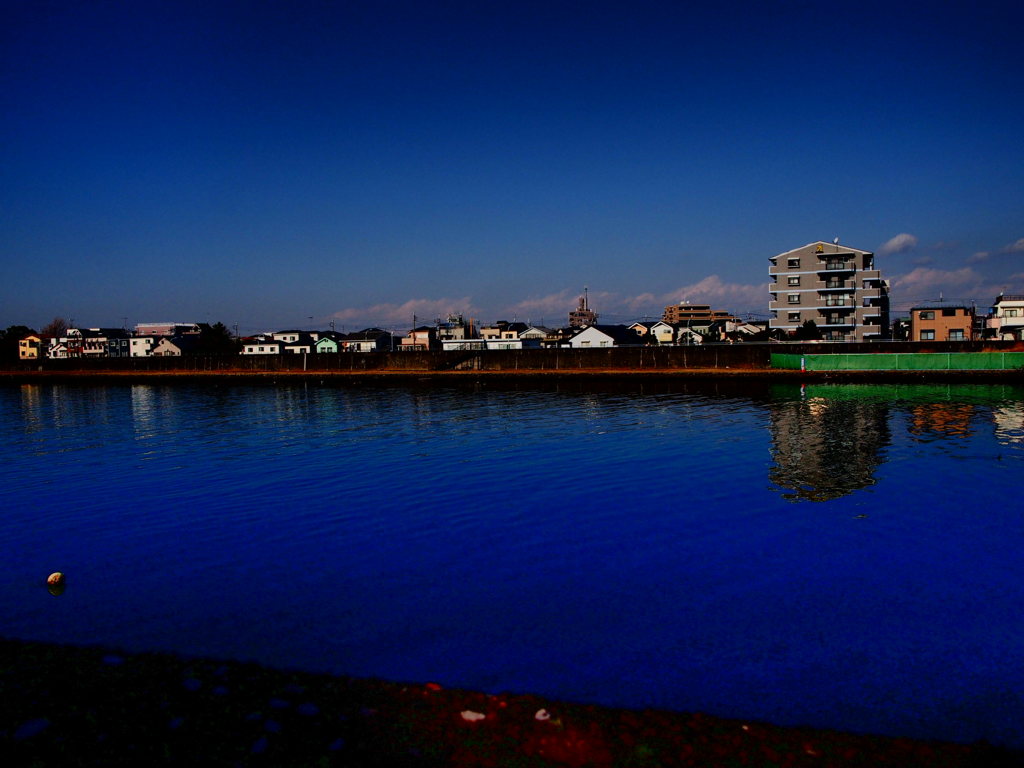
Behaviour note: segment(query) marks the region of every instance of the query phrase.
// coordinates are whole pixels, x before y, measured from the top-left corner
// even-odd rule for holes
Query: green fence
[[[867,354],[771,354],[771,367],[783,369],[821,371],[881,370],[887,371],[904,370],[908,371],[953,370],[1008,370],[1024,368],[1024,352],[977,352],[973,353],[914,353],[892,354],[883,353]]]

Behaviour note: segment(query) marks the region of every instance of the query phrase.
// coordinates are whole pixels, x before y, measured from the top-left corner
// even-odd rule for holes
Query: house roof
[[[285,342],[276,339],[270,338],[249,337],[243,340],[243,345],[256,345],[261,344],[265,345],[276,344],[284,344]]]
[[[970,306],[963,303],[949,302],[930,302],[932,303],[913,306],[911,307],[910,311],[928,310],[933,309],[958,309],[971,310]]]
[[[359,331],[350,333],[343,337],[345,340],[354,341],[374,341],[383,336],[388,335],[388,332],[378,328],[369,328]]]
[[[195,350],[199,344],[199,339],[195,334],[170,337],[162,337],[157,341],[155,346],[159,347],[161,344],[168,345],[172,345],[182,352],[190,352]]]
[[[638,337],[636,333],[633,329],[623,325],[597,325],[595,324],[579,330],[572,338],[574,338],[591,329],[595,329],[608,336],[617,344],[638,344]]]

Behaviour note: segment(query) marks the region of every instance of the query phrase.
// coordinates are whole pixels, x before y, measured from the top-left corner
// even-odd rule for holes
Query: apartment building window
[[[800,276],[791,276],[787,278],[787,284],[790,286],[800,286]]]
[[[789,293],[788,296],[788,303],[793,304],[800,304],[800,295],[795,293]]]
[[[1015,308],[1009,308],[1004,311],[1004,317],[1019,317],[1019,310]]]
[[[788,322],[800,322],[800,312],[789,312],[788,315]]]
[[[922,330],[920,337],[922,341],[929,340],[935,340],[935,330]]]
[[[789,258],[787,262],[788,268],[795,269],[800,267],[800,258]]]
[[[953,317],[957,314],[955,308],[943,308],[942,311],[942,316],[947,317]]]
[[[951,329],[949,332],[949,341],[962,341],[966,340],[965,331],[961,329]]]
[[[935,316],[934,311],[921,311],[919,314],[919,320],[934,320]]]

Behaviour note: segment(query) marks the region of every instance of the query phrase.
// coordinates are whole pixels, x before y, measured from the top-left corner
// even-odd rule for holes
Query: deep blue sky
[[[3,2],[0,23],[0,328],[18,322],[37,327],[58,315],[89,326],[168,320],[238,323],[242,332],[290,327],[396,326],[456,310],[488,322],[515,317],[560,325],[585,284],[602,318],[616,322],[653,314],[680,298],[767,316],[767,257],[821,238],[876,252],[897,309],[940,296],[989,304],[1000,289],[1024,294],[1024,10],[1009,3],[711,3],[695,9],[686,3],[376,2]]]

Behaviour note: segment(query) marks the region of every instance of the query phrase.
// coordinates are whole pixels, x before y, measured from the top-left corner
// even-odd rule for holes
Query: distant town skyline
[[[1024,142],[1020,141],[1024,63],[1018,40],[1024,9],[998,3],[718,4],[695,8],[663,3],[205,3],[87,4],[58,1],[7,5],[0,30],[0,259],[0,325],[44,326],[56,315],[90,328],[158,321],[222,322],[245,333],[284,328],[409,328],[413,319],[459,313],[487,323],[502,319],[561,325],[585,287],[603,322],[660,316],[664,306],[684,300],[768,319],[768,257],[821,239],[871,251],[890,286],[894,315],[938,297],[988,307],[999,292],[1024,293]]]

